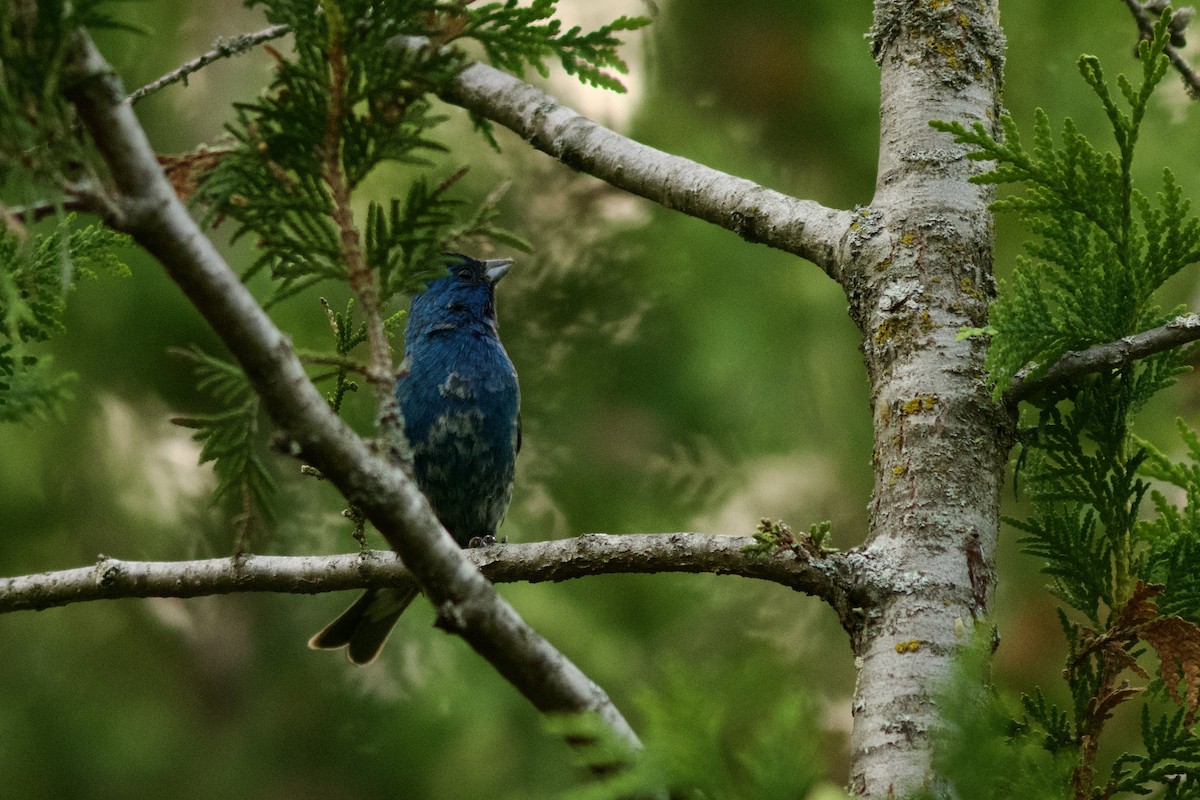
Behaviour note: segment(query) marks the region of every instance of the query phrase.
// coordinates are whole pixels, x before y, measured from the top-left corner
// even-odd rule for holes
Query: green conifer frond
[[[1044,696],[1042,690],[1038,687],[1033,695],[1022,695],[1021,703],[1025,716],[1019,727],[1023,731],[1032,731],[1040,728],[1043,736],[1042,747],[1050,753],[1055,754],[1074,746],[1074,735],[1069,714]]]
[[[61,331],[67,296],[77,278],[94,278],[99,270],[122,274],[128,271],[117,255],[118,248],[127,241],[126,237],[99,226],[76,227],[73,217],[67,216],[51,234],[28,235],[24,242],[12,229],[0,229],[0,422],[15,422],[31,417],[44,417],[57,413],[70,398],[73,375],[54,373],[49,358],[37,346]]]
[[[345,397],[359,388],[357,382],[349,378],[351,372],[365,373],[365,366],[351,361],[348,356],[352,350],[367,341],[368,337],[365,324],[355,325],[354,316],[355,304],[353,300],[348,301],[345,312],[335,312],[325,299],[321,298],[321,303],[325,311],[334,339],[335,356],[331,358],[320,354],[299,353],[301,360],[310,363],[331,364],[335,367],[331,372],[313,377],[313,382],[319,384],[330,379],[334,379],[334,388],[326,398],[334,412],[340,412]],[[403,320],[407,312],[398,312],[384,323],[390,336]]]
[[[622,17],[592,32],[584,33],[578,25],[563,32],[560,20],[553,19],[558,0],[536,0],[524,6],[513,0],[464,9],[467,19],[460,36],[473,38],[481,43],[493,65],[518,74],[527,63],[545,78],[550,73],[544,62],[549,58],[558,58],[564,70],[587,84],[623,93],[625,87],[613,73],[624,74],[629,69],[616,52],[621,40],[616,33],[636,30],[650,24],[646,17]]]
[[[440,254],[457,240],[476,237],[527,250],[525,240],[495,225],[494,207],[486,203],[471,215],[450,192],[462,170],[437,184],[428,174],[416,174],[404,199],[370,203],[362,232],[351,228],[347,213],[335,224],[337,207],[347,207],[347,198],[337,192],[351,192],[384,161],[426,167],[432,154],[446,149],[432,134],[446,116],[433,112],[434,94],[467,63],[464,53],[448,45],[462,38],[479,40],[492,62],[518,71],[526,62],[544,71],[544,59],[553,55],[583,80],[612,88],[620,86],[606,70],[625,71],[616,51],[618,32],[640,28],[647,20],[622,18],[591,33],[560,29],[553,0],[451,6],[431,0],[385,3],[368,0],[341,0],[318,5],[282,0],[261,0],[250,5],[261,5],[270,21],[290,25],[295,41],[292,55],[277,54],[276,79],[256,101],[236,105],[236,121],[228,128],[238,146],[205,177],[198,198],[208,206],[210,223],[228,217],[237,223],[234,239],[253,234],[261,252],[244,274],[245,279],[265,270],[277,281],[268,306],[325,280],[348,281],[347,242],[357,238],[364,242],[366,262],[378,282],[378,302],[385,305],[395,294],[415,292],[440,266]]]
[[[1027,534],[1021,541],[1026,553],[1044,560],[1043,572],[1052,578],[1050,591],[1063,602],[1087,615],[1089,619],[1098,620],[1098,605],[1110,594],[1108,582],[1110,556],[1106,551],[1106,543],[1097,535],[1095,514],[1076,505],[1064,507],[1051,505],[1035,517],[1028,520],[1005,518],[1007,523]]]
[[[397,293],[410,294],[419,290],[424,282],[438,274],[444,268],[441,256],[449,233],[457,223],[457,212],[464,202],[449,195],[449,190],[461,172],[432,188],[421,178],[414,179],[404,201],[393,199],[386,214],[381,204],[372,202],[369,207],[366,231],[366,250],[368,263],[379,275],[381,296],[386,299]]]
[[[211,462],[218,482],[212,501],[233,513],[239,522],[239,539],[251,521],[250,514],[255,513],[268,522],[274,518],[273,501],[278,488],[273,473],[262,457],[259,399],[240,368],[235,365],[213,357],[196,348],[174,351],[189,359],[194,365],[197,389],[220,405],[220,410],[206,414],[197,414],[172,420],[178,425],[194,429],[193,439],[201,443],[200,464]]]
[[[1038,238],[1026,245],[1030,257],[1020,259],[1011,281],[1003,286],[989,312],[994,332],[986,363],[998,397],[1021,369],[1031,366],[1035,376],[1066,352],[1104,343],[1160,325],[1168,318],[1153,302],[1152,295],[1171,275],[1200,259],[1200,225],[1169,169],[1163,171],[1162,187],[1153,201],[1133,187],[1132,166],[1135,146],[1149,99],[1167,70],[1168,12],[1160,21],[1154,39],[1140,43],[1141,82],[1135,86],[1123,75],[1116,80],[1128,110],[1122,109],[1110,90],[1098,58],[1082,56],[1077,66],[1108,116],[1117,152],[1100,152],[1068,118],[1056,143],[1047,114],[1039,109],[1035,115],[1033,149],[1025,150],[1015,122],[1006,114],[1001,121],[1006,141],[998,142],[978,123],[969,128],[957,123],[932,123],[975,149],[970,158],[996,162],[993,169],[972,179],[979,184],[1021,183],[1026,194],[996,200],[994,209],[1014,211]],[[1164,379],[1174,367],[1157,372]]]
[[[63,407],[73,399],[74,374],[69,373],[59,373],[53,370],[52,361],[49,357],[23,363],[14,369],[11,360],[6,358],[5,350],[9,345],[1,345],[0,350],[0,422],[7,423],[24,421],[33,418],[45,419],[60,414]]]
[[[204,179],[198,198],[209,206],[209,221],[228,216],[238,223],[234,238],[254,234],[262,252],[245,274],[245,278],[265,269],[278,281],[273,303],[323,280],[346,280],[345,233],[332,219],[336,199],[329,181],[335,176],[351,192],[375,167],[386,161],[426,165],[425,154],[445,148],[427,135],[444,117],[431,113],[430,93],[461,64],[462,57],[448,50],[415,55],[391,42],[397,36],[424,33],[419,13],[432,10],[434,3],[418,2],[379,5],[349,0],[314,5],[283,1],[262,3],[269,20],[290,25],[296,41],[292,58],[278,54],[275,80],[257,101],[236,105],[237,119],[228,129],[239,146]],[[336,48],[340,57],[331,61],[330,48]],[[346,19],[361,20],[348,30]]]
[[[1149,580],[1164,587],[1158,602],[1160,613],[1179,616],[1200,624],[1200,534],[1200,435],[1182,420],[1176,420],[1177,427],[1187,449],[1187,462],[1175,462],[1147,443],[1141,443],[1149,456],[1141,469],[1144,474],[1183,490],[1185,499],[1182,508],[1170,501],[1164,493],[1156,490],[1150,493],[1156,516],[1140,522],[1137,531],[1139,539],[1147,544],[1146,569]]]
[[[1146,795],[1151,793],[1154,786],[1161,785],[1167,787],[1163,797],[1196,798],[1200,784],[1200,741],[1186,721],[1186,713],[1182,708],[1174,714],[1161,716],[1157,722],[1153,722],[1149,707],[1144,705],[1141,717],[1141,731],[1146,750],[1146,755],[1124,754],[1115,761],[1111,770],[1111,779],[1117,791]]]

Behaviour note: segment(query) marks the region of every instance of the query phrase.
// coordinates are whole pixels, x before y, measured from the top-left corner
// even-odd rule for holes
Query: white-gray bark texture
[[[881,69],[880,157],[875,196],[848,241],[845,289],[863,338],[863,352],[872,386],[875,479],[868,539],[862,548],[872,600],[852,642],[859,667],[853,710],[851,790],[869,798],[908,792],[930,782],[928,733],[938,717],[930,694],[949,673],[953,658],[987,610],[992,593],[992,563],[998,531],[999,499],[1010,424],[990,397],[983,370],[984,346],[974,339],[956,340],[960,327],[985,325],[987,304],[993,293],[992,228],[988,190],[966,181],[982,168],[928,122],[935,119],[993,126],[998,116],[1004,48],[996,2],[911,3],[879,0],[871,42]]]

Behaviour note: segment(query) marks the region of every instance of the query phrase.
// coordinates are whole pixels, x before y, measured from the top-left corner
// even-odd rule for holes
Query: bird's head
[[[421,335],[478,324],[483,324],[494,328],[496,323],[494,285],[509,271],[512,259],[479,260],[460,254],[446,254],[446,272],[428,282],[424,291],[413,298],[408,325],[409,335]]]

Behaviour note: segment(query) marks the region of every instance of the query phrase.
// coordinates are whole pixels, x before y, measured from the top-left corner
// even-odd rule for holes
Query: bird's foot
[[[497,540],[494,535],[488,534],[490,535],[472,537],[468,542],[468,548],[477,548],[489,546],[497,544]]]

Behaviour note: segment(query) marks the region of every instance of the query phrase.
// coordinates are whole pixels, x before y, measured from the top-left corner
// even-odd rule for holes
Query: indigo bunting
[[[447,255],[447,273],[428,282],[424,291],[413,298],[405,335],[407,371],[397,382],[396,392],[413,455],[414,477],[438,518],[461,547],[494,543],[496,530],[505,515],[512,493],[515,459],[521,443],[517,374],[498,337],[494,285],[509,271],[511,259],[482,261],[458,254]],[[418,592],[383,588],[369,590],[309,642],[311,648],[328,649],[347,647],[350,661],[367,665],[377,657],[396,621]]]

